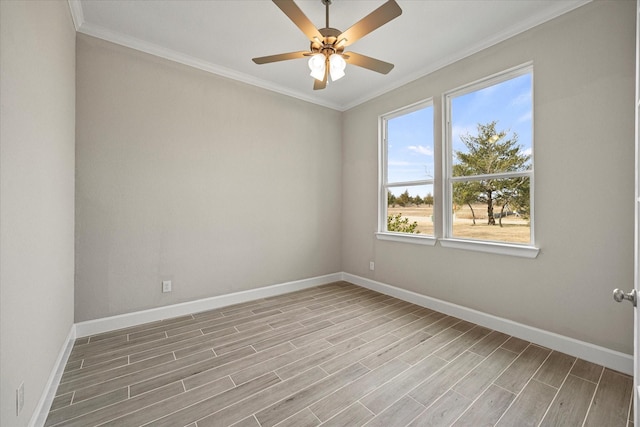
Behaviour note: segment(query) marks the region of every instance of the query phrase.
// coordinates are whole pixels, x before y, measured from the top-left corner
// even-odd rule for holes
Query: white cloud
[[[426,147],[421,145],[412,145],[407,147],[410,151],[415,152],[415,153],[429,156],[433,156],[433,151],[430,147]]]
[[[527,91],[520,94],[513,99],[511,103],[512,106],[522,105],[526,103],[526,104],[530,104],[532,99],[532,92],[531,90],[527,90]]]
[[[520,123],[527,122],[532,120],[532,111],[529,111],[519,117],[518,118],[516,122],[516,123]]]
[[[388,163],[389,166],[408,166],[413,165],[412,163],[405,161],[389,160]]]
[[[453,127],[452,125],[452,140],[455,141],[459,140],[460,136],[469,134],[470,135],[474,134],[476,131],[476,127],[471,125],[462,125],[464,126],[457,125],[459,126],[454,125]]]
[[[520,154],[523,155],[527,156],[532,154],[532,150],[530,146],[529,148],[527,148],[523,150],[522,150]]]

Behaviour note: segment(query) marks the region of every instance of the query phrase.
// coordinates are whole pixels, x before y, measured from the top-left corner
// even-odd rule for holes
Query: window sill
[[[537,257],[540,249],[532,246],[505,243],[455,239],[438,239],[432,236],[424,236],[412,234],[385,232],[376,232],[376,239],[381,240],[392,241],[431,246],[434,246],[439,240],[441,247],[466,250],[527,258],[533,259]]]
[[[378,240],[383,240],[401,242],[424,245],[433,246],[436,244],[437,240],[434,236],[424,236],[413,234],[400,233],[384,232],[377,232],[376,236]]]
[[[528,246],[506,243],[490,242],[466,240],[454,239],[441,239],[440,243],[442,247],[476,251],[495,254],[521,257],[535,259],[541,249],[532,246]]]

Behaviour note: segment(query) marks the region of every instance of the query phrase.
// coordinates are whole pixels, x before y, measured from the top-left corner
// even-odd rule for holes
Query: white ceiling
[[[352,107],[582,5],[591,0],[396,0],[403,11],[402,15],[349,46],[345,51],[352,51],[396,64],[387,76],[354,66],[347,66],[345,77],[320,91],[314,91],[306,60],[300,59],[262,65],[255,65],[250,59],[256,57],[309,49],[309,43],[306,37],[275,4],[268,0],[69,0],[77,30],[84,33],[222,75],[342,111]],[[330,26],[343,31],[383,4],[386,0],[333,0],[330,10]],[[296,0],[297,5],[319,29],[325,26],[324,6],[320,0]]]

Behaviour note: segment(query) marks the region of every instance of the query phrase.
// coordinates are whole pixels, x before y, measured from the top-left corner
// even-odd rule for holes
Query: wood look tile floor
[[[339,282],[293,293],[120,330],[77,340],[71,353],[45,426],[226,426],[247,427],[362,426],[632,426],[632,377],[489,329],[344,282]]]

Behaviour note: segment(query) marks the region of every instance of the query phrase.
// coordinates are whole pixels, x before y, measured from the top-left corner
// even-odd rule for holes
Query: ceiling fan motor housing
[[[325,28],[317,29],[314,25],[303,13],[293,0],[272,0],[307,37],[310,41],[310,52],[300,51],[254,58],[252,60],[257,64],[262,64],[308,57],[315,63],[310,65],[312,73],[321,54],[324,58],[324,78],[321,82],[318,76],[312,75],[314,79],[314,90],[325,89],[328,71],[330,71],[333,81],[343,77],[346,63],[368,69],[385,75],[394,68],[392,64],[350,51],[344,53],[345,47],[352,44],[364,36],[390,21],[401,15],[402,11],[395,0],[388,0],[382,5],[343,32],[329,26],[329,6],[332,0],[321,0],[325,6],[326,16]],[[322,63],[317,68],[321,68]]]
[[[316,53],[320,53],[329,54],[336,53],[341,54],[344,50],[344,44],[336,45],[338,41],[338,36],[343,33],[339,30],[334,28],[323,28],[318,30],[323,37],[323,40],[316,39],[311,41],[310,48],[311,52]]]

